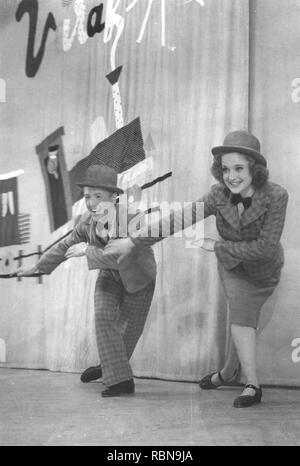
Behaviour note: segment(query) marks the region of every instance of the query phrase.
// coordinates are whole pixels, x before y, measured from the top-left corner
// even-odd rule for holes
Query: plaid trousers
[[[142,333],[151,304],[155,286],[155,281],[151,282],[145,288],[134,293],[128,293],[125,289],[121,280],[116,278],[109,270],[101,270],[96,282],[94,302],[95,306],[95,325],[97,346],[102,370],[102,380],[105,385],[110,386],[121,382],[133,378],[133,374],[129,362],[131,356]]]

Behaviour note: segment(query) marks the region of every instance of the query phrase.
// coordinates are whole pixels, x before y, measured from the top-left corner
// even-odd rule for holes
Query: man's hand
[[[133,252],[135,248],[134,244],[130,238],[124,238],[120,239],[114,239],[109,241],[103,252],[103,256],[113,255],[117,256],[117,263],[121,265],[121,264],[124,265],[126,259],[127,259],[129,255]]]
[[[88,246],[87,243],[82,242],[82,243],[75,244],[69,248],[65,254],[66,259],[68,259],[74,257],[78,257],[86,255],[86,251]]]
[[[203,249],[210,252],[214,252],[214,251],[216,240],[209,238],[204,238],[201,247]]]
[[[36,266],[32,266],[34,267],[27,268],[23,268],[21,267],[16,270],[12,275],[15,274],[18,276],[29,276],[39,272],[39,271]]]

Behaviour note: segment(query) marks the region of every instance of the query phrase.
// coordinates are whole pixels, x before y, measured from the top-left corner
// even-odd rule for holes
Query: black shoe
[[[262,395],[262,391],[260,387],[257,387],[251,384],[247,384],[246,383],[245,388],[251,388],[255,390],[255,395],[251,396],[252,395],[242,395],[238,397],[234,400],[233,406],[237,408],[241,408],[248,407],[252,406],[253,404],[260,403],[261,401]]]
[[[131,379],[126,381],[113,385],[109,387],[101,393],[102,397],[114,397],[119,396],[123,394],[130,394],[134,393],[135,389],[135,387],[133,379]]]
[[[231,382],[236,376],[238,372],[237,368],[232,377],[227,381],[224,380],[222,376],[220,370],[219,372],[215,372],[208,375],[201,379],[199,383],[200,388],[205,390],[212,389],[216,389],[221,386],[224,385],[228,385],[230,380]],[[221,383],[217,385],[216,385],[212,382],[212,378],[216,373]]]
[[[222,377],[220,372],[216,372],[209,374],[200,380],[199,384],[200,388],[205,389],[203,390],[212,389],[216,389],[220,386],[225,383],[224,379]],[[217,385],[213,384],[212,381],[212,377],[216,374],[217,374],[219,379],[221,382],[221,384]]]
[[[89,381],[96,380],[102,377],[102,372],[101,365],[97,366],[94,366],[90,367],[84,371],[81,375],[80,380],[84,383],[91,382]]]

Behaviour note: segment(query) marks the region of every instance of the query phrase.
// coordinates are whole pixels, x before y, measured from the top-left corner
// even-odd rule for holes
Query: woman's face
[[[250,171],[249,162],[245,156],[239,153],[230,153],[222,155],[222,166],[223,178],[225,185],[229,188],[232,193],[236,194],[240,194],[244,197],[252,194],[253,190],[252,181],[252,177]]]

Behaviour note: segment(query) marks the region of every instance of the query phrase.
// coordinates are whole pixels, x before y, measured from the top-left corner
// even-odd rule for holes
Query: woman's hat
[[[212,148],[212,153],[214,157],[232,152],[238,152],[243,154],[248,155],[255,159],[258,163],[264,166],[267,166],[267,162],[264,156],[260,152],[260,142],[254,135],[249,132],[245,130],[240,130],[231,132],[225,137],[223,145]]]
[[[85,179],[80,182],[76,183],[78,185],[82,187],[92,187],[104,189],[108,191],[117,193],[121,194],[125,192],[121,188],[117,187],[117,172],[112,168],[105,165],[99,165],[92,165],[87,168],[85,176]]]

